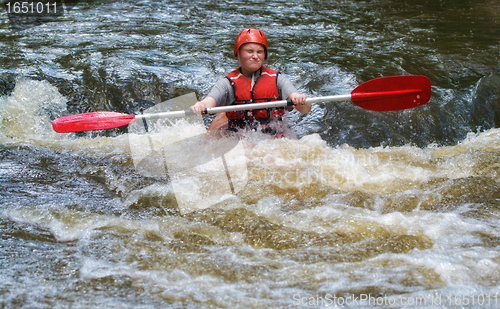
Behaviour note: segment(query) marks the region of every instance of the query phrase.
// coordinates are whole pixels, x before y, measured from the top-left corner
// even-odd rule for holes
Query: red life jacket
[[[231,105],[265,102],[280,100],[280,94],[277,85],[277,80],[279,72],[265,67],[261,67],[261,75],[257,78],[252,90],[252,80],[242,74],[240,68],[231,72],[226,76],[233,87],[234,94],[236,99]],[[261,125],[263,132],[275,134],[274,130],[269,130],[269,124],[274,120],[281,121],[285,112],[283,108],[274,108],[270,109],[254,110],[242,111],[226,112],[229,129],[234,131],[240,128],[245,128],[255,129]]]

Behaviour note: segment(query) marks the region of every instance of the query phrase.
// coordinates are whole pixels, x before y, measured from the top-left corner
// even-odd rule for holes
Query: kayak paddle
[[[365,109],[375,111],[391,111],[402,110],[426,104],[430,100],[431,92],[430,80],[426,76],[414,75],[394,76],[377,78],[363,83],[355,88],[350,94],[318,97],[306,99],[306,103],[314,103],[340,101],[351,101],[358,106]],[[157,119],[182,117],[196,115],[189,108],[188,110],[136,115],[105,111],[80,114],[67,116],[55,119],[52,123],[53,128],[56,132],[61,133],[108,129],[127,125],[137,120],[153,120]],[[206,109],[204,114],[215,114],[224,112],[246,110],[273,108],[289,106],[294,104],[288,100],[277,101],[216,107]]]

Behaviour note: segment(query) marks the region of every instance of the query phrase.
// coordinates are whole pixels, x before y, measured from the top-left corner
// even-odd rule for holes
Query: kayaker
[[[305,102],[306,95],[299,93],[288,78],[276,71],[263,66],[264,62],[268,57],[267,37],[259,30],[250,28],[242,31],[235,40],[234,55],[238,60],[240,67],[231,72],[224,78],[218,81],[204,99],[191,106],[192,111],[201,116],[206,108],[236,104],[256,103],[287,99],[293,102],[293,107],[303,114],[308,113],[311,109],[311,105]],[[228,129],[232,131],[237,131],[241,129],[260,130],[264,133],[276,135],[282,134],[286,126],[283,122],[284,108],[218,113],[208,130],[215,130]]]

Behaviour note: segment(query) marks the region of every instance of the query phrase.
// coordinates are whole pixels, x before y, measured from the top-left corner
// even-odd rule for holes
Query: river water
[[[255,1],[100,1],[81,1],[55,19],[20,31],[12,28],[6,9],[0,13],[0,178],[1,188],[0,303],[2,308],[314,308],[332,307],[373,308],[498,308],[500,301],[500,42],[500,2],[495,0]],[[210,157],[204,170],[192,163],[207,153],[202,136],[206,126],[201,119],[177,119],[149,124],[148,134],[132,126],[102,131],[60,134],[52,131],[51,120],[61,116],[92,111],[139,113],[154,110],[175,110],[205,96],[216,81],[238,65],[232,56],[232,43],[238,32],[246,27],[258,27],[268,35],[270,56],[266,65],[285,73],[300,91],[311,97],[349,93],[358,85],[376,77],[414,74],[430,77],[433,95],[428,105],[397,112],[370,112],[347,102],[316,104],[309,115],[289,114],[289,122],[298,138],[270,139],[250,133],[243,147],[225,146],[238,150],[232,159],[240,168],[221,175],[221,155]],[[234,192],[227,193],[227,175],[233,176]],[[172,160],[184,167],[172,171]]]

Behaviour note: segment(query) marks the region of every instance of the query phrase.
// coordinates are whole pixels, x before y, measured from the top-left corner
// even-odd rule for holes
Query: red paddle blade
[[[136,115],[132,115],[114,112],[92,112],[82,114],[67,116],[55,119],[52,123],[52,125],[55,132],[62,133],[107,129],[114,128],[126,125],[134,121]]]
[[[415,107],[426,104],[430,100],[431,94],[431,87],[430,80],[426,76],[412,75],[406,76],[394,76],[378,78],[365,82],[354,89],[351,93],[351,101],[355,104],[365,109],[376,111],[390,111],[401,110]]]

